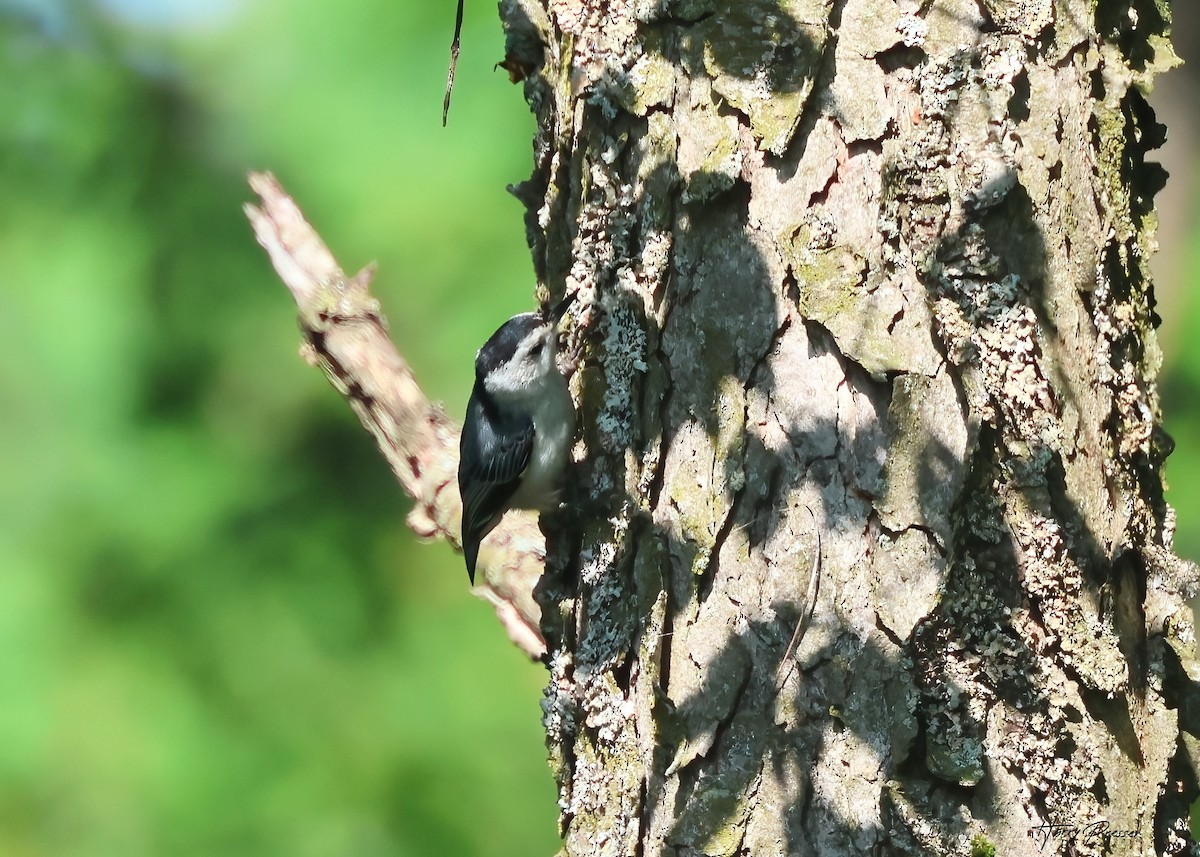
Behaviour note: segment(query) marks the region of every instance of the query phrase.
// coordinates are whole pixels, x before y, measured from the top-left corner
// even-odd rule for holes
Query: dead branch
[[[421,391],[410,368],[389,337],[379,303],[368,291],[374,268],[369,265],[349,279],[296,204],[270,173],[251,173],[248,182],[260,199],[260,205],[245,204],[244,210],[276,271],[296,301],[303,340],[301,354],[309,364],[320,367],[374,438],[403,488],[415,502],[406,522],[421,538],[442,538],[460,548],[461,503],[456,476],[460,428]],[[480,555],[481,582],[473,592],[492,603],[510,638],[531,657],[539,659],[546,651],[539,627],[540,611],[531,594],[544,566],[544,540],[534,518],[510,513],[489,537]]]

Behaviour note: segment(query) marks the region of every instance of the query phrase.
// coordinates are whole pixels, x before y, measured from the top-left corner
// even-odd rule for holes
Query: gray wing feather
[[[519,486],[521,477],[529,463],[534,443],[534,426],[528,419],[497,419],[495,413],[485,414],[483,402],[473,393],[469,404],[460,451],[459,486],[463,504],[463,546],[469,574],[473,582],[475,562],[480,542],[498,521],[508,502]],[[466,454],[469,442],[474,452]]]

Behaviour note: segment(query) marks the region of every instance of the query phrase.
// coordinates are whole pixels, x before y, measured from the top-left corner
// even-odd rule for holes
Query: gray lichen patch
[[[632,441],[633,421],[635,410],[634,394],[638,375],[647,371],[646,357],[647,339],[646,331],[640,326],[635,314],[627,304],[612,300],[606,315],[604,350],[607,358],[604,363],[605,384],[602,405],[596,417],[596,426],[602,443],[610,450],[624,449]]]
[[[1018,33],[1030,40],[1038,38],[1054,19],[1054,0],[983,0],[983,6],[994,24],[1003,32]]]
[[[931,774],[939,778],[958,785],[972,787],[977,785],[985,775],[983,752],[983,745],[977,736],[969,736],[956,733],[944,733],[939,731],[929,736],[926,748],[925,763]]]

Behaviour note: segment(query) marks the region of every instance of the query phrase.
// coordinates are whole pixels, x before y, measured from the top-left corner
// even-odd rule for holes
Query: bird
[[[557,365],[557,326],[574,297],[573,292],[554,307],[515,315],[502,324],[476,353],[474,385],[467,407],[460,443],[458,482],[462,505],[462,546],[470,582],[473,586],[480,544],[508,509],[552,510],[558,506],[560,477],[568,460],[575,429],[575,412],[567,381]]]

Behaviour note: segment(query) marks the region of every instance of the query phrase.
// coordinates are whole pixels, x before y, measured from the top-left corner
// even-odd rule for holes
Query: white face
[[[548,324],[536,329],[523,340],[510,360],[487,375],[485,382],[490,393],[502,396],[518,396],[524,394],[537,394],[543,379],[556,372],[556,334],[553,327]]]

